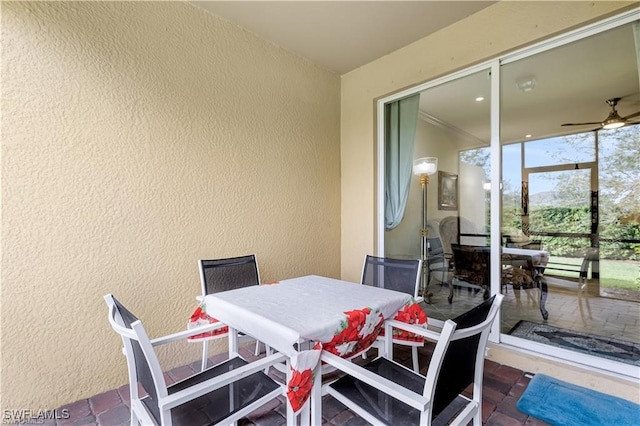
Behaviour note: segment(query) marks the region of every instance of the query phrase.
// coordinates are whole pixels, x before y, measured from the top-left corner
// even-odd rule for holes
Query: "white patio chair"
[[[141,321],[121,304],[109,293],[104,298],[109,308],[109,321],[114,330],[122,337],[129,373],[131,401],[131,425],[190,425],[230,424],[245,416],[283,393],[281,386],[266,375],[263,370],[276,363],[284,361],[285,357],[278,353],[249,364],[241,358],[237,356],[171,385],[167,385],[154,348],[156,346],[180,340],[194,334],[224,326],[221,322],[198,329],[184,331],[153,340],[149,339]],[[138,384],[142,386],[144,393],[140,390]]]
[[[420,277],[422,270],[422,261],[414,259],[396,259],[366,255],[362,271],[361,284],[368,285],[407,293],[413,296],[417,304],[423,300],[418,294],[420,283]],[[419,367],[417,347],[423,346],[423,342],[394,339],[393,343],[412,347],[412,355],[414,371],[419,372]],[[384,337],[380,337],[376,343],[376,347],[380,348]]]
[[[397,321],[386,321],[387,337],[392,327],[402,328],[437,342],[430,360],[426,376],[416,373],[392,360],[393,345],[389,338],[386,342],[386,357],[380,357],[368,364],[360,366],[329,353],[323,353],[322,360],[344,372],[345,376],[332,383],[323,386],[323,393],[328,393],[371,424],[380,425],[419,425],[446,424],[465,425],[472,420],[475,426],[482,425],[482,387],[485,349],[490,329],[502,302],[504,295],[498,294],[456,318],[445,322],[442,331],[438,333]],[[471,384],[472,398],[461,395]]]
[[[238,257],[206,260],[204,259],[199,260],[199,267],[202,289],[202,297],[214,293],[246,287],[260,284],[259,272],[255,254]],[[203,345],[201,370],[207,369],[208,355],[208,345],[209,341],[228,336],[225,332],[202,340]],[[260,342],[256,340],[255,355],[259,355],[259,348]],[[240,335],[241,341],[253,339],[248,336]],[[266,355],[270,354],[270,348],[265,346]]]

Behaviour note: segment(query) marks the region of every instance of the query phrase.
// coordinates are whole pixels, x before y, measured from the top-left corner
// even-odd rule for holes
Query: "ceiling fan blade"
[[[588,125],[601,124],[601,122],[585,122],[581,123],[566,123],[560,125],[562,126],[571,126]]]
[[[624,117],[621,118],[626,121],[627,120],[635,117],[640,116],[640,111],[638,111],[636,112],[631,114]]]

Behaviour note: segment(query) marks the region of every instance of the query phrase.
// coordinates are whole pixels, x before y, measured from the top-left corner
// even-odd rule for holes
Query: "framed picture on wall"
[[[441,171],[438,171],[438,210],[458,210],[458,175]]]

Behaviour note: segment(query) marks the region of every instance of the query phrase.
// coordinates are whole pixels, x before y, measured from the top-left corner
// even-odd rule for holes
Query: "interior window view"
[[[398,101],[400,107],[417,109],[413,146],[405,145],[415,162],[402,221],[385,215],[384,251],[391,257],[424,259],[421,287],[426,315],[443,321],[476,305],[493,293],[503,293],[500,327],[502,342],[563,358],[620,370],[625,365],[640,366],[640,170],[640,96],[638,65],[638,22],[634,22],[500,65],[500,182],[492,182],[490,70],[484,70],[428,88],[408,98]],[[499,241],[500,265],[498,277],[491,276],[491,240]],[[389,126],[387,133],[413,138],[413,133]],[[499,191],[499,211],[491,210],[492,191]],[[491,217],[499,213],[499,229],[492,228]]]

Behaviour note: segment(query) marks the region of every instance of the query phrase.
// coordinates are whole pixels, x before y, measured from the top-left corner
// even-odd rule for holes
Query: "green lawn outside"
[[[636,261],[631,261],[600,259],[600,287],[622,288],[630,290],[640,291],[640,281],[638,278],[640,275],[640,262]],[[582,262],[582,258],[571,258],[552,256],[549,262],[560,263],[575,265],[576,270],[580,268]],[[546,270],[545,275],[577,278],[577,274],[572,272],[552,270]],[[591,277],[591,270],[588,276]]]

